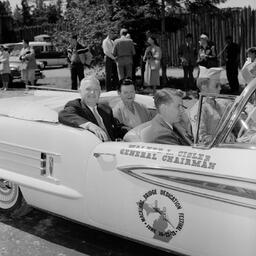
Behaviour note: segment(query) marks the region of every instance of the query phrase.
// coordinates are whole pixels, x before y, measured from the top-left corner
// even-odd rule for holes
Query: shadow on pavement
[[[0,217],[0,221],[5,224],[28,233],[37,237],[39,237],[52,243],[83,253],[90,255],[127,256],[139,256],[143,255],[152,256],[171,256],[170,254],[142,245],[136,243],[119,237],[96,230],[90,228],[52,215],[35,209],[33,209],[29,214],[19,219],[13,219],[1,216]]]

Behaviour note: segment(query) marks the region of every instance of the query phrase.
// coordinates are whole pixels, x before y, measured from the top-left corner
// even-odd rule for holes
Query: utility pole
[[[163,86],[166,86],[167,84],[167,77],[166,73],[167,69],[167,43],[165,18],[165,1],[163,0],[161,0],[161,34],[162,58],[162,82]]]

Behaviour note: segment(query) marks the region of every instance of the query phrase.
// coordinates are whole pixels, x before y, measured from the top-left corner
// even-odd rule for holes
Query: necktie
[[[93,106],[93,113],[96,120],[98,124],[106,133],[109,139],[110,139],[110,137],[104,124],[102,119],[97,110],[97,109],[96,105],[94,108]]]

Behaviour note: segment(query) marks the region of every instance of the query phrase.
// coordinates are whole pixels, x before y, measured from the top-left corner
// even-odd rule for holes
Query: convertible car
[[[255,103],[256,80],[253,80],[238,97],[221,95],[200,95],[198,110],[194,117],[199,130],[203,103],[206,99],[227,100],[226,109],[216,129],[216,133],[207,144],[201,144],[196,135],[193,145],[188,146],[156,144],[143,142],[143,134],[147,128],[145,125],[130,131],[123,141],[109,142],[101,142],[92,132],[63,125],[58,122],[58,113],[67,101],[78,97],[78,93],[67,91],[32,90],[28,93],[7,98],[1,97],[0,104],[0,207],[1,213],[16,217],[25,214],[31,206],[44,210],[80,223],[180,255],[201,256],[254,256],[256,252],[256,179],[256,149],[255,145],[256,121]],[[115,92],[102,93],[101,100],[113,106],[119,98]],[[136,100],[142,102],[154,111],[153,99],[149,96],[136,95]]]

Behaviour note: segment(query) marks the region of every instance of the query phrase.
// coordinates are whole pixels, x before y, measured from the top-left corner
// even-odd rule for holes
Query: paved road
[[[89,228],[35,209],[23,218],[14,220],[0,215],[0,255],[3,256],[82,256],[88,255],[92,256],[140,256],[144,255],[151,256],[171,256],[170,254],[123,239],[100,231],[94,230]]]

